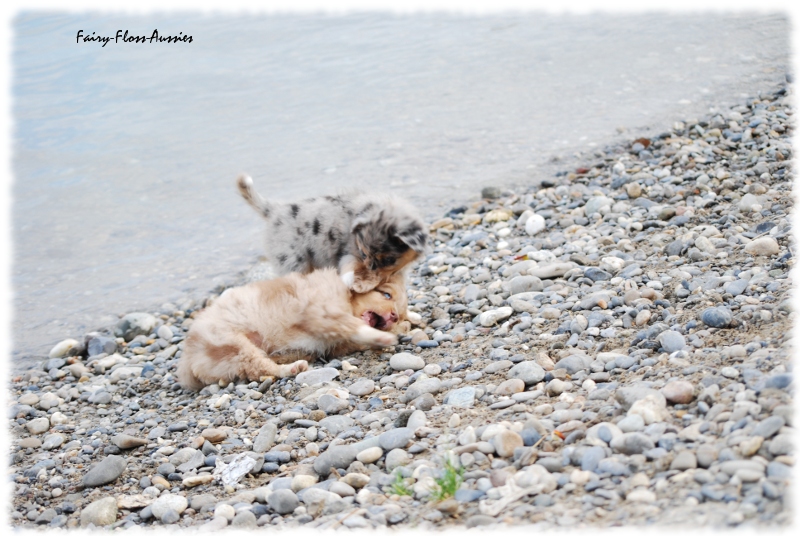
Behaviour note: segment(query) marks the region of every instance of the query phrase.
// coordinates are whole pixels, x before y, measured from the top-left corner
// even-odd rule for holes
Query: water
[[[532,185],[612,142],[660,132],[676,120],[702,115],[713,105],[732,104],[772,88],[785,77],[789,58],[789,29],[786,17],[772,14],[643,14],[632,16],[563,16],[536,14],[472,17],[453,15],[392,16],[387,14],[250,16],[47,14],[30,12],[13,20],[13,166],[12,205],[13,365],[21,369],[36,362],[59,340],[113,324],[119,314],[200,296],[250,267],[260,253],[262,221],[237,195],[233,178],[242,171],[252,174],[261,193],[282,201],[352,189],[388,190],[411,198],[428,217],[474,197],[483,185]],[[149,35],[156,27],[161,35],[192,34],[192,44],[75,44],[77,30],[113,37],[118,29]]]

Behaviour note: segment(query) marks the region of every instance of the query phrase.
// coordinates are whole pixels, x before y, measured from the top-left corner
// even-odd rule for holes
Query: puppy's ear
[[[397,238],[407,245],[410,248],[418,253],[422,253],[426,250],[427,244],[428,236],[423,227],[418,223],[415,222],[399,229],[396,233]]]
[[[359,257],[368,265],[372,264],[371,254],[368,237],[370,220],[366,217],[360,217],[355,220],[351,227],[351,234]],[[367,267],[371,269],[375,268],[371,266]]]

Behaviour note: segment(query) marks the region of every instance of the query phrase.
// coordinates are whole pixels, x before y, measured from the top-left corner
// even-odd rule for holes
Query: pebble
[[[299,384],[305,384],[312,386],[327,382],[328,382],[339,376],[339,371],[334,368],[328,367],[321,368],[315,368],[299,373],[294,380]]]
[[[763,236],[765,237],[758,238],[750,242],[744,247],[744,251],[752,255],[763,256],[769,256],[776,255],[780,252],[780,248],[776,239],[770,236]]]
[[[507,377],[510,379],[518,379],[523,381],[526,386],[534,385],[544,380],[545,375],[545,371],[541,366],[534,362],[530,361],[524,361],[512,367],[508,372]]]
[[[423,358],[418,355],[402,352],[393,355],[390,360],[390,365],[392,369],[400,371],[409,370],[420,370],[425,366],[425,362]]]
[[[267,502],[270,508],[279,515],[285,515],[293,512],[299,505],[299,501],[296,494],[291,489],[279,489],[272,492],[267,498]]]
[[[504,430],[492,437],[491,442],[497,455],[501,457],[511,457],[514,453],[514,449],[523,446],[523,440],[520,435],[512,431]]]
[[[113,497],[103,497],[92,502],[83,508],[80,513],[80,524],[81,528],[86,528],[93,524],[95,527],[108,526],[115,522],[118,513],[117,500]]]
[[[500,308],[484,312],[480,314],[477,320],[480,325],[484,327],[490,327],[510,317],[514,312],[511,307],[500,307]]]
[[[164,493],[155,500],[151,506],[151,511],[153,516],[160,520],[167,514],[170,512],[174,512],[180,515],[188,508],[189,503],[185,496],[172,493]]]
[[[657,339],[664,351],[671,354],[671,353],[679,351],[685,348],[686,344],[684,336],[675,331],[667,330],[660,334]]]
[[[473,406],[476,392],[475,388],[470,386],[450,391],[444,398],[444,403],[451,406],[467,408]]]
[[[26,427],[29,433],[34,434],[41,434],[47,432],[50,428],[51,424],[49,419],[44,417],[40,417],[32,420],[26,423]]]
[[[57,344],[52,348],[48,354],[49,358],[53,359],[62,358],[70,354],[73,349],[80,346],[80,344],[77,340],[73,339],[65,339]]]
[[[127,342],[132,341],[136,336],[143,335],[149,335],[153,330],[157,322],[156,317],[148,313],[139,312],[135,312],[124,315],[115,328],[114,331],[115,336],[121,337]]]
[[[124,457],[113,455],[109,455],[98,463],[92,466],[82,479],[82,485],[85,487],[94,487],[103,485],[115,481],[125,470],[127,463]]]
[[[373,380],[364,378],[356,381],[348,387],[348,391],[353,395],[358,396],[365,396],[372,393],[375,389],[375,383]]]
[[[731,324],[733,317],[730,311],[724,307],[713,307],[706,309],[701,313],[700,318],[704,324],[710,327],[721,328],[726,328]]]
[[[694,398],[694,386],[690,382],[683,380],[669,381],[661,390],[661,392],[668,403],[675,404],[689,404]]]
[[[384,452],[382,448],[377,446],[365,449],[357,454],[356,459],[361,462],[365,464],[374,463],[382,457]]]

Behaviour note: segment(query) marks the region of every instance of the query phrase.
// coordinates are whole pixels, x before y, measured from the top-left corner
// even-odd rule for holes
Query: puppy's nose
[[[389,321],[390,323],[394,323],[398,321],[399,318],[397,313],[393,311],[392,311],[389,316]]]

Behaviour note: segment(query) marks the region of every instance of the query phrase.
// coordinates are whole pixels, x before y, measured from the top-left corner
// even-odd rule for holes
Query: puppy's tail
[[[273,211],[273,205],[262,197],[254,190],[252,178],[249,175],[243,174],[237,178],[237,186],[242,197],[256,210],[265,218],[269,218]]]

